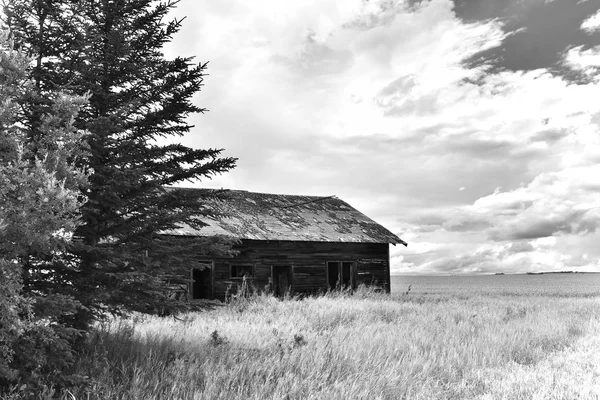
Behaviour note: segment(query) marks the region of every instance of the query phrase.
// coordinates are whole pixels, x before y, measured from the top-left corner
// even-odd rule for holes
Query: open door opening
[[[337,287],[338,289],[338,283],[340,280],[339,262],[329,262],[328,261],[327,266],[328,286],[329,290],[336,290]]]
[[[288,265],[280,266],[272,266],[272,278],[273,292],[276,297],[282,297],[292,290],[292,267]]]
[[[202,269],[193,268],[192,273],[192,299],[212,299],[212,267],[207,266]]]

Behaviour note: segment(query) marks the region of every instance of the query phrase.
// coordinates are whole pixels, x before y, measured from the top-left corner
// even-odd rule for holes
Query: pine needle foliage
[[[81,332],[64,322],[65,318],[72,318],[82,307],[79,301],[65,293],[27,290],[27,281],[44,279],[58,286],[51,271],[30,269],[29,265],[60,258],[68,249],[71,237],[78,224],[78,211],[82,204],[80,189],[86,186],[86,172],[75,165],[86,155],[86,147],[83,140],[84,132],[75,128],[73,123],[79,109],[86,101],[85,96],[73,96],[60,91],[48,93],[45,103],[36,105],[37,118],[36,135],[32,135],[32,126],[26,122],[37,94],[34,82],[29,78],[30,58],[15,49],[7,31],[0,31],[0,393],[9,385],[19,382],[23,396],[33,395],[36,387],[52,382],[57,385],[73,377],[60,375],[75,359],[71,345]]]
[[[74,297],[84,306],[71,322],[74,327],[86,329],[92,321],[106,312],[129,310],[163,313],[183,305],[173,294],[173,286],[183,285],[198,254],[228,254],[233,243],[225,238],[185,241],[163,234],[182,224],[197,228],[202,225],[197,218],[204,200],[197,192],[172,187],[184,182],[204,180],[234,168],[236,159],[222,156],[222,149],[195,149],[176,142],[193,129],[186,119],[192,114],[206,112],[192,100],[201,89],[208,63],[196,63],[192,57],[165,58],[162,46],[171,41],[181,26],[182,20],[167,21],[167,15],[179,1],[131,0],[14,0],[5,2],[5,23],[10,27],[20,50],[36,56],[32,75],[40,99],[31,108],[28,120],[34,137],[39,118],[36,107],[45,105],[49,93],[58,89],[90,97],[73,124],[90,133],[85,138],[90,152],[80,165],[90,171],[89,184],[81,194],[87,199],[81,208],[82,222],[75,234],[76,241],[62,259],[30,266],[31,271],[50,270],[56,272],[57,278],[50,282],[32,274],[25,283],[30,290],[57,291]]]

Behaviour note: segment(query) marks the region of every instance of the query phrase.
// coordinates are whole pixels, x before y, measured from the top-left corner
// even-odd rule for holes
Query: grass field
[[[600,297],[570,297],[491,295],[384,295],[364,291],[353,294],[326,295],[316,298],[278,300],[269,296],[257,296],[206,312],[182,315],[180,321],[172,318],[142,317],[114,321],[100,326],[90,342],[89,354],[84,354],[77,366],[78,373],[91,377],[91,387],[65,393],[63,398],[90,399],[570,399],[600,399]]]

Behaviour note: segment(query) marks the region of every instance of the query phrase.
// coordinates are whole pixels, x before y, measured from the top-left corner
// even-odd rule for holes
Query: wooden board
[[[259,290],[268,289],[271,283],[272,275],[272,266],[277,265],[290,265],[292,269],[293,290],[297,293],[313,293],[327,290],[327,261],[344,261],[353,262],[356,267],[357,284],[374,284],[389,292],[389,245],[374,243],[314,242],[272,241],[243,240],[235,249],[239,251],[239,255],[233,258],[220,258],[214,260],[214,270],[213,277],[214,283],[213,294],[215,298],[223,299],[227,290],[234,293],[243,281],[239,278],[232,278],[230,274],[230,264],[254,265],[254,277],[247,280],[250,285]]]

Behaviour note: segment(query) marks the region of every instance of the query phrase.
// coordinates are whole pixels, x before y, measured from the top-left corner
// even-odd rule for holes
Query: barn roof
[[[186,236],[201,236],[224,235],[242,239],[265,240],[313,241],[334,242],[349,242],[407,244],[402,239],[340,199],[333,196],[326,197],[257,193],[237,190],[188,189],[206,193],[217,193],[217,196],[211,196],[203,202],[203,209],[214,215],[198,217],[208,226],[197,229],[186,226],[171,230],[167,234]]]

